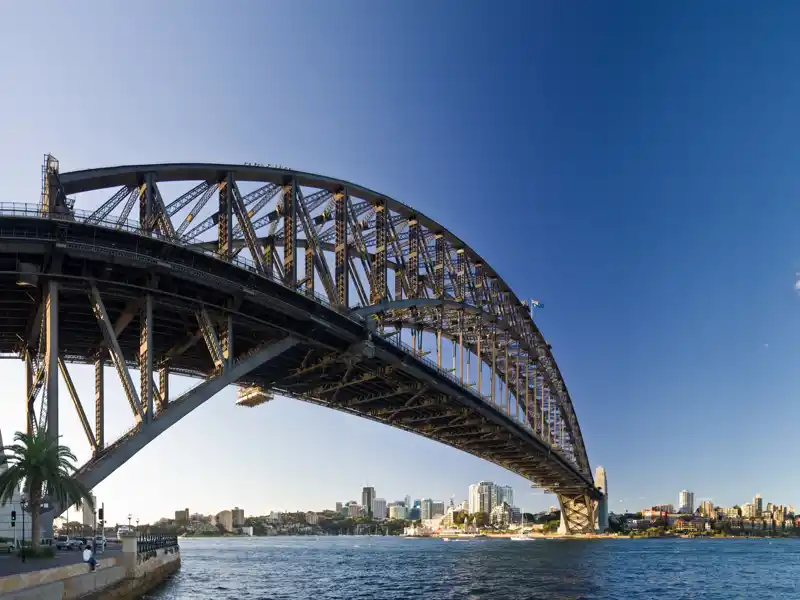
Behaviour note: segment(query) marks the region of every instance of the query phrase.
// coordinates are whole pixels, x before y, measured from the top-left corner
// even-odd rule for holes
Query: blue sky
[[[539,298],[547,305],[538,318],[570,387],[592,463],[608,470],[612,510],[676,501],[680,488],[722,504],[743,503],[759,491],[767,501],[800,504],[800,484],[791,476],[798,381],[800,307],[795,285],[800,259],[796,238],[800,115],[800,48],[794,28],[800,8],[793,3],[707,2],[640,3],[506,2],[499,8],[472,2],[340,2],[169,2],[4,5],[0,12],[0,153],[6,201],[37,201],[42,154],[52,151],[65,170],[124,163],[189,161],[278,163],[358,182],[419,208],[465,239],[498,270],[522,298]],[[356,499],[367,482],[389,501],[409,495],[464,499],[468,484],[484,478],[513,485],[522,508],[539,509],[553,502],[518,478],[488,463],[409,434],[297,401],[279,400],[253,412],[233,406],[233,392],[226,390],[145,449],[96,490],[113,522],[130,513],[149,521],[184,506],[207,513],[239,505],[247,511],[330,508],[338,500]],[[4,360],[0,372],[6,391],[0,407],[0,426],[5,440],[24,425],[22,364]],[[65,439],[83,459],[89,452],[78,422],[65,402],[62,417]],[[109,434],[131,425],[120,395],[110,415]],[[77,387],[89,399],[90,373],[75,368]]]

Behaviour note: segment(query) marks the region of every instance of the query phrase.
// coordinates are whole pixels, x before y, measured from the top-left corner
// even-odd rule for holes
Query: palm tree
[[[32,524],[32,546],[35,551],[39,551],[41,535],[40,510],[45,493],[49,496],[51,501],[60,506],[79,505],[84,501],[93,509],[93,503],[89,490],[73,476],[76,458],[69,448],[58,444],[58,439],[50,436],[45,432],[41,431],[32,435],[20,432],[15,433],[14,444],[3,448],[5,459],[9,464],[8,469],[0,475],[0,503],[4,504],[12,501],[15,491],[22,486],[23,492],[27,494]]]

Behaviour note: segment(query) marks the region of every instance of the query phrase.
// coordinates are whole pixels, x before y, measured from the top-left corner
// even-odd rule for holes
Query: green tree
[[[473,513],[473,522],[475,526],[479,529],[483,528],[487,526],[489,522],[489,516],[485,513],[481,512]]]
[[[58,444],[58,439],[50,436],[45,431],[32,435],[20,432],[15,433],[13,445],[4,447],[9,464],[8,469],[0,475],[0,503],[7,503],[11,501],[16,490],[21,486],[28,499],[32,529],[32,546],[35,552],[39,552],[41,536],[41,505],[46,493],[56,505],[65,506],[86,502],[90,508],[94,508],[89,490],[74,477],[76,458],[69,448]]]

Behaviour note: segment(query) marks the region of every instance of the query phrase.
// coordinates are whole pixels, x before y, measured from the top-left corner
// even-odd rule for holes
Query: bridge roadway
[[[446,230],[410,209],[348,183],[281,170],[237,166],[199,165],[125,167],[59,174],[57,161],[47,156],[40,205],[0,204],[0,355],[23,357],[26,367],[29,427],[57,433],[59,419],[58,378],[61,373],[94,454],[78,473],[83,482],[93,488],[148,443],[230,383],[265,397],[276,393],[343,411],[422,435],[498,464],[557,494],[567,513],[567,530],[584,531],[594,527],[593,505],[604,496],[594,485],[571,401],[544,338],[535,337],[536,346],[514,331],[516,322],[498,302],[510,298],[508,289],[471,303],[467,293],[488,269],[475,254],[470,263],[459,256],[457,237],[448,237],[452,247],[434,241],[432,274],[414,260],[414,251],[424,256],[430,231],[438,241]],[[219,195],[219,209],[209,217],[218,231],[213,241],[178,233],[170,220],[186,194],[167,204],[156,184],[163,180],[200,181],[189,200],[201,204],[201,195]],[[116,441],[104,439],[104,366],[115,366],[134,418],[132,429]],[[268,192],[284,192],[270,218],[283,224],[283,235],[252,235],[270,219],[255,220],[255,211],[271,207],[261,199],[261,207],[237,188],[246,179],[274,185]],[[70,380],[68,363],[95,364],[95,413],[92,425]],[[81,212],[68,195],[118,185],[124,186],[93,213]],[[176,399],[169,395],[170,375],[195,377],[199,383]],[[300,190],[327,185],[328,210]],[[339,228],[331,248],[325,247],[325,222],[332,219]],[[442,338],[452,342],[453,369],[443,367]],[[305,252],[306,280],[297,277],[297,248]],[[393,227],[403,219],[408,224],[405,245]],[[385,256],[389,227],[395,241],[394,251]],[[367,217],[359,222],[353,211],[366,204]],[[129,212],[138,204],[141,221],[128,220]],[[400,269],[418,271],[419,285]],[[394,295],[385,273],[394,270]],[[524,326],[540,336],[530,318]],[[403,341],[411,328],[413,347]],[[358,294],[360,302],[350,302],[347,293]],[[325,296],[314,289],[315,282],[327,291]],[[506,313],[486,316],[492,307]],[[119,217],[111,211],[125,202]],[[431,342],[436,361],[427,357]]]

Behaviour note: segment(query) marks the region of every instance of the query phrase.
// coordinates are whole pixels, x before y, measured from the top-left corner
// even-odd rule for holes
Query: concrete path
[[[77,550],[56,550],[56,554],[54,558],[46,559],[28,559],[24,562],[14,554],[0,554],[0,577],[4,577],[10,575],[63,566],[83,562],[82,552]],[[97,560],[101,560],[107,558],[117,557],[122,555],[122,548],[121,544],[114,544],[107,547],[105,552],[96,555]]]

